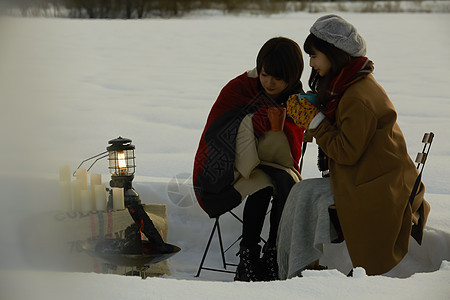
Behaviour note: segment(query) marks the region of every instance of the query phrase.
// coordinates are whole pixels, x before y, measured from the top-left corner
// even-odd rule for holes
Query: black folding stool
[[[229,273],[235,274],[235,270],[227,269],[227,266],[237,267],[237,264],[227,262],[225,257],[225,253],[231,249],[236,243],[242,239],[242,234],[232,243],[224,250],[224,247],[222,238],[222,234],[220,226],[220,216],[215,218],[215,221],[210,235],[204,252],[197,273],[194,277],[199,277],[202,270],[206,270],[218,272]],[[218,237],[221,254],[222,262],[222,269],[216,268],[207,267],[203,266],[210,247],[211,242],[216,232]],[[242,224],[243,220],[235,213],[232,211],[228,211],[234,218]],[[267,241],[260,236],[261,242],[262,240],[264,244]],[[269,214],[270,210],[265,214]]]
[[[225,253],[233,247],[238,241],[242,239],[242,234],[228,247],[224,250],[220,226],[220,216],[215,218],[215,221],[209,238],[198,269],[197,273],[194,277],[199,277],[202,270],[206,270],[219,272],[230,273],[235,273],[235,271],[229,270],[226,268],[229,266],[237,267],[237,264],[230,263],[226,262]],[[206,267],[203,266],[213,237],[216,231],[218,236],[223,268],[222,269]],[[301,172],[303,163],[303,158],[306,151],[306,147],[307,143],[305,140],[302,147],[302,153],[299,167],[299,171]],[[243,220],[237,215],[232,211],[228,211],[232,216],[242,224]],[[260,240],[265,244],[266,240],[261,237],[260,236]],[[269,209],[265,216],[269,214],[271,210]]]
[[[235,264],[226,262],[225,253],[237,243],[242,237],[242,235],[239,236],[228,248],[224,250],[223,242],[222,237],[220,225],[220,216],[215,218],[215,221],[210,235],[204,252],[197,273],[194,277],[199,277],[201,270],[205,270],[221,272],[230,273],[234,273],[233,271],[227,270],[227,266],[238,266]],[[203,266],[212,240],[214,235],[217,232],[221,254],[223,269],[212,268]],[[242,219],[237,216],[234,212],[228,211],[235,219],[242,223]]]

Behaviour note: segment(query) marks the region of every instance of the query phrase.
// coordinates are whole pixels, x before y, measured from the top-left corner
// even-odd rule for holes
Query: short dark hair
[[[286,89],[288,91],[293,89],[299,85],[301,76],[304,68],[304,63],[300,47],[296,42],[288,38],[282,37],[274,37],[267,41],[260,50],[257,56],[256,62],[258,75],[261,74],[262,67],[266,73],[277,78],[284,80],[288,85]]]

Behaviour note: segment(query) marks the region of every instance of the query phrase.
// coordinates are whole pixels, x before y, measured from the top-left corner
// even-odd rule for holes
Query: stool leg
[[[217,227],[218,229],[219,221],[218,223],[219,217],[218,219],[217,217],[212,230],[208,241],[199,267],[198,270],[197,275],[196,273],[195,277],[199,277],[201,271],[207,254],[210,246],[211,241],[216,230]]]
[[[226,269],[226,265],[224,249],[222,239],[220,228],[220,226],[218,218],[217,219],[217,225],[218,235],[220,247],[222,258],[223,265],[224,269]]]

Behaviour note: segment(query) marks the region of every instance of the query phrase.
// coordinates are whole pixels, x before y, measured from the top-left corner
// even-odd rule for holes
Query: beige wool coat
[[[423,231],[430,208],[429,204],[424,199],[424,187],[422,183],[411,207],[408,200],[418,173],[417,169],[408,154],[405,139],[396,121],[397,117],[395,109],[382,87],[370,75],[349,87],[342,96],[336,114],[336,123],[332,124],[327,118],[316,128],[308,131],[307,135],[312,135],[329,158],[329,166],[333,192],[338,216],[351,259],[354,267],[364,267],[368,275],[375,275],[387,272],[400,262],[407,252],[410,234],[421,244]]]
[[[270,130],[260,137],[256,138],[253,131],[252,115],[247,115],[241,123],[237,133],[236,144],[236,155],[234,169],[234,181],[233,186],[241,195],[243,199],[257,191],[269,186],[274,188],[270,176],[256,167],[259,165],[264,165],[273,167],[284,171],[291,176],[295,183],[301,181],[301,176],[294,166],[294,162],[291,155],[289,142],[284,132]]]

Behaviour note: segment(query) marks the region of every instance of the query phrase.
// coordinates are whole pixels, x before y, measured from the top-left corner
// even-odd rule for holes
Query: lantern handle
[[[75,176],[76,172],[76,170],[80,168],[83,163],[85,163],[85,162],[95,158],[98,158],[91,164],[87,170],[88,171],[90,170],[95,163],[99,160],[108,156],[108,154],[104,155],[106,153],[108,153],[108,151],[106,151],[101,153],[86,159],[82,161],[73,173],[73,176]],[[102,154],[103,156],[101,156]],[[98,157],[100,156],[102,157]]]

